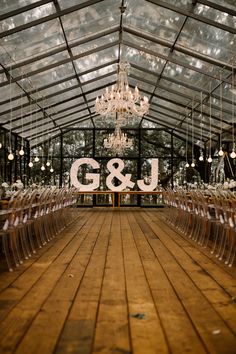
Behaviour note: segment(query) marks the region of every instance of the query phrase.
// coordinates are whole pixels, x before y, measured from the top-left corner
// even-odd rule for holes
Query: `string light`
[[[10,70],[10,76],[9,80],[10,88],[10,122],[9,139],[9,151],[8,158],[11,162],[14,158],[14,156],[12,152],[12,140],[11,142],[12,134],[11,135],[12,127],[12,65],[11,63]]]
[[[234,129],[234,92],[233,94],[234,88],[234,74],[233,63],[232,66],[232,90],[231,88],[232,96],[232,143],[233,145],[231,154],[230,152],[230,156],[233,160],[236,156],[235,150],[235,146]]]
[[[194,112],[194,100],[193,98],[192,103],[191,119],[192,125],[192,160],[191,167],[195,167],[194,158],[194,126],[193,122]]]
[[[222,74],[220,74],[220,79],[221,83],[220,88],[220,113],[221,123],[220,140],[220,149],[218,153],[218,154],[220,157],[223,156],[224,153],[222,147],[222,139],[223,117],[223,101],[222,103],[223,97],[222,99],[223,93],[223,87]]]
[[[203,142],[202,134],[203,128],[203,94],[201,91],[201,121],[200,125],[201,129],[200,131],[201,137],[201,145]],[[203,161],[204,160],[202,148],[201,146],[200,153],[199,161]]]
[[[188,117],[187,106],[186,108],[186,122],[187,126],[186,131],[186,162],[185,167],[187,168],[189,167],[188,158],[188,123],[187,119],[188,121]]]
[[[21,148],[19,152],[19,155],[22,156],[23,156],[25,152],[24,151],[23,145],[24,147],[23,140],[23,118],[22,103],[23,94],[23,90],[22,89],[20,97],[21,103],[20,109],[21,123]],[[22,82],[23,80],[23,73],[22,75]]]
[[[209,119],[209,123],[210,134],[209,147],[209,156],[207,160],[209,164],[210,163],[212,162],[211,151],[211,116],[212,112],[211,101],[211,82],[210,84],[209,100],[210,112]]]

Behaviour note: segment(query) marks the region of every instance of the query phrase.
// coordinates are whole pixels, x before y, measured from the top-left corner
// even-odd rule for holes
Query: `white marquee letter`
[[[92,166],[95,170],[95,168],[100,168],[100,167],[99,163],[92,158],[80,158],[73,163],[71,167],[70,174],[71,181],[72,185],[73,185],[81,191],[92,191],[97,188],[99,187],[100,181],[100,175],[97,173],[86,173],[85,176],[86,179],[90,179],[94,182],[87,185],[81,184],[78,180],[77,176],[79,167],[84,164],[88,164]]]
[[[158,159],[152,159],[151,166],[151,180],[150,184],[145,184],[144,180],[138,180],[137,183],[140,190],[145,191],[152,191],[157,187],[158,181]]]

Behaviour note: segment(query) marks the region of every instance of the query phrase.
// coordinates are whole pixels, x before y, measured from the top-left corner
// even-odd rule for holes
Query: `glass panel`
[[[64,125],[64,123],[68,123],[69,125],[70,121],[76,120],[76,121],[80,119],[78,118],[84,118],[82,117],[87,116],[89,115],[89,111],[87,109],[82,111],[78,113],[75,113],[75,114],[68,116],[70,117],[60,118],[61,119],[57,120],[57,124]]]
[[[61,61],[67,59],[69,59],[69,55],[67,51],[62,51],[62,52],[52,55],[47,56],[49,57],[43,58],[43,59],[29,64],[24,66],[22,66],[19,68],[13,69],[12,72],[14,76],[24,77],[24,73],[28,73],[38,69],[46,67],[48,65],[50,65]]]
[[[110,86],[112,82],[116,82],[117,78],[117,75],[112,75],[105,78],[98,80],[100,81],[96,80],[96,81],[89,84],[84,84],[83,86],[83,90],[85,90],[85,92],[96,89],[98,85],[98,81],[99,82],[99,86]],[[105,89],[104,90],[105,92]]]
[[[194,57],[185,54],[177,51],[174,51],[171,58],[178,60],[193,67],[193,71],[194,69],[195,68],[200,69],[204,71],[208,74],[214,75],[219,77],[221,72],[222,72],[222,68],[218,66],[216,66],[212,64]],[[223,77],[228,77],[230,71],[225,69],[223,73]]]
[[[150,129],[141,131],[142,140],[141,149],[141,155],[144,156],[153,156],[157,157],[164,156],[171,156],[171,136],[170,134],[163,131],[155,130],[148,130]]]
[[[71,1],[65,0],[58,0],[59,6],[60,4],[61,9],[63,9],[74,6],[75,5],[85,3],[88,1],[86,0],[69,0]]]
[[[57,92],[60,93],[59,91],[63,90],[64,89],[70,88],[76,85],[78,85],[78,81],[75,79],[71,79],[73,80],[67,80],[59,84],[56,84],[51,87],[41,90],[40,91],[41,95],[46,96]],[[79,91],[79,88],[78,89]]]
[[[157,105],[152,102],[151,109],[152,112],[156,112],[156,114],[160,113],[164,115],[167,114],[168,114],[174,118],[179,119],[180,117],[180,113],[176,112],[173,112],[175,111],[169,109],[166,107],[162,107],[159,105]]]
[[[160,128],[160,125],[151,121],[147,120],[148,119],[144,119],[143,118],[141,127],[144,128]]]
[[[89,35],[93,33],[98,33],[106,29],[114,27],[115,25],[119,25],[120,13],[119,7],[121,2],[118,0],[105,0],[97,4],[91,5],[80,10],[71,13],[62,17],[62,21],[64,29],[69,42],[79,38],[80,39]]]
[[[0,99],[1,103],[3,101],[10,100],[10,85],[6,86],[8,87],[0,87]],[[12,99],[17,96],[21,95],[22,91],[16,83],[12,83],[11,86],[11,95]],[[17,102],[19,100],[18,98]]]
[[[14,58],[16,62],[27,59],[25,58],[36,56],[51,49],[59,46],[65,42],[63,34],[61,28],[59,20],[55,18],[55,20],[48,21],[13,34],[3,38],[4,40],[3,45],[5,49],[9,54],[2,58],[2,62],[9,62],[9,55]]]
[[[199,91],[191,90],[191,89],[187,87],[186,88],[187,84],[186,82],[186,86],[183,86],[181,82],[178,84],[174,82],[169,81],[169,80],[162,79],[161,78],[159,87],[162,88],[168,88],[180,93],[182,93],[187,95],[190,97],[196,96],[196,95],[200,97],[200,95]],[[203,97],[205,97],[204,95]]]
[[[168,108],[172,109],[177,112],[179,112],[179,114],[185,115],[185,108],[183,107],[178,106],[180,105],[176,105],[173,103],[167,102],[167,101],[162,99],[158,97],[153,96],[155,97],[152,98],[152,102],[156,103],[157,107],[160,103],[160,105],[165,107]]]
[[[81,90],[78,86],[77,88],[69,90],[70,91],[64,92],[62,93],[46,99],[45,104],[46,106],[51,105],[58,102],[63,101],[74,96],[77,96],[81,94]]]
[[[78,111],[84,109],[82,108],[86,108],[86,104],[82,104],[80,105],[76,105],[74,108],[70,109],[67,110],[60,113],[58,113],[54,115],[53,116],[54,120],[57,120],[58,118],[70,115]]]
[[[124,46],[124,52],[125,60],[127,60],[131,65],[132,67],[132,63],[136,64],[137,65],[142,68],[142,67],[148,70],[154,71],[155,73],[159,73],[161,72],[166,61],[162,59],[158,58],[158,56],[153,56],[143,51],[138,50],[130,47]]]
[[[185,8],[189,10],[192,10],[192,0],[165,0],[165,2],[176,7],[183,8],[181,9]]]
[[[74,61],[76,69],[78,74],[89,69],[95,68],[96,70],[96,66],[102,65],[103,64],[108,63],[113,60],[118,60],[118,48],[114,46],[114,47],[109,48],[102,51],[96,52],[87,56],[86,56]]]
[[[178,44],[182,44],[183,46],[190,47],[191,49],[211,57],[225,61],[227,63],[230,57],[234,56],[236,53],[236,40],[235,35],[212,26],[202,23],[201,22],[199,26],[199,21],[192,19],[188,19],[182,31],[178,40]]]
[[[117,66],[116,64],[112,64],[100,69],[93,71],[90,72],[86,74],[80,76],[80,79],[82,83],[96,78],[100,76],[106,75],[106,74],[117,71]]]
[[[73,127],[78,128],[92,128],[93,126],[91,119],[87,119],[83,121],[82,122],[73,124]]]
[[[119,39],[118,34],[118,32],[117,32],[104,36],[100,37],[94,40],[81,44],[76,47],[71,48],[72,52],[74,56],[81,54],[94,49],[95,50],[101,46],[106,45],[109,43],[113,43]]]
[[[218,84],[218,80],[215,80],[207,76],[179,65],[174,64],[169,62],[166,66],[164,71],[163,76],[169,77],[173,77],[176,80],[182,81],[188,83],[201,89],[209,87],[211,81],[212,88]]]
[[[140,30],[143,32],[149,32],[161,38],[167,39],[173,42],[176,38],[179,31],[186,17],[179,14],[154,4],[148,3],[142,0],[128,0],[126,3],[127,8],[124,14],[124,25],[130,27]]]
[[[167,47],[166,47],[154,42],[155,40],[155,36],[153,42],[149,40],[142,38],[140,32],[140,36],[136,35],[138,36],[125,32],[123,34],[123,38],[124,40],[136,45],[163,55],[168,55],[170,51],[171,50]],[[169,42],[168,40],[167,43]]]
[[[60,103],[54,107],[55,111],[58,112],[62,110],[66,110],[64,109],[68,108],[81,104],[79,103],[83,103],[83,99],[81,98],[76,99],[78,98],[74,99],[64,103]],[[49,109],[45,111],[50,114],[50,107]]]
[[[153,74],[152,74],[142,71],[141,67],[140,69],[137,69],[131,66],[130,71],[130,75],[132,76],[136,76],[138,79],[143,80],[141,79],[147,80],[153,83],[154,84],[156,84],[158,76],[156,76]]]
[[[71,63],[67,63],[51,69],[32,76],[31,77],[31,81],[35,87],[40,88],[38,87],[43,87],[48,84],[61,80],[69,76],[72,76],[74,73],[73,67]],[[28,89],[30,90],[30,86]],[[21,81],[18,82],[21,83]]]
[[[0,32],[3,32],[22,25],[36,20],[47,16],[51,14],[55,13],[55,8],[53,3],[48,3],[46,4],[27,11],[14,16],[3,20],[4,21],[0,21]]]
[[[28,99],[26,97],[22,97],[21,99],[16,100],[12,100],[10,104],[10,102],[0,105],[0,112],[3,112],[11,109],[12,108],[17,107],[26,103],[28,103]]]
[[[7,12],[13,11],[22,7],[25,6],[32,4],[38,1],[39,0],[10,0],[12,1],[6,0],[1,0],[0,2],[0,6],[2,14],[9,13]]]
[[[189,99],[181,96],[177,94],[175,94],[165,90],[166,89],[162,89],[159,87],[155,90],[155,94],[161,96],[161,98],[166,98],[168,100],[175,101],[177,105],[178,103],[183,104],[185,105],[185,106],[189,104]]]
[[[74,130],[76,131],[70,131],[63,134],[63,152],[64,156],[83,157],[87,157],[92,156],[93,144],[93,131],[91,130],[78,131]]]
[[[218,4],[227,8],[235,10],[235,0],[214,0],[214,2],[211,0],[209,2],[209,3]]]
[[[203,16],[220,23],[226,25],[230,27],[236,27],[236,24],[235,17],[231,16],[227,13],[217,10],[205,5],[201,4],[196,4],[196,5],[194,8],[194,13]],[[234,9],[235,11],[235,6]]]

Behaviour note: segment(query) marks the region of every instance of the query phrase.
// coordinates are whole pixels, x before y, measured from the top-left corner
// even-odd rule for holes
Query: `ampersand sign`
[[[135,183],[131,181],[131,174],[124,174],[126,175],[121,174],[121,172],[124,168],[125,164],[122,160],[118,158],[114,158],[114,159],[109,160],[107,164],[107,167],[110,173],[107,177],[106,180],[106,184],[109,189],[113,191],[121,191],[128,187],[130,188],[134,188]],[[119,186],[114,186],[113,182],[112,181],[115,176],[118,180],[122,182]],[[114,167],[114,164],[118,164],[118,168]]]

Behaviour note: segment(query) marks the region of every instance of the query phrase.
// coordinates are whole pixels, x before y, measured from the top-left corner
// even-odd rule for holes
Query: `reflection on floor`
[[[78,218],[66,230],[13,273],[1,270],[0,275],[0,353],[59,353],[63,354],[72,353],[88,354],[93,353],[133,353],[137,354],[162,353],[219,353],[236,354],[236,280],[235,269],[229,270],[195,245],[179,235],[165,223],[162,209],[127,209],[96,208],[98,209],[78,209]]]

